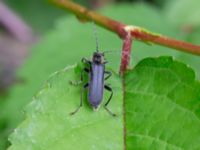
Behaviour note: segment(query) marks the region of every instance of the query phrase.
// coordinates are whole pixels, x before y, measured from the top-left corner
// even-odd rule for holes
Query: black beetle
[[[89,82],[83,85],[82,90],[81,96],[80,103],[79,107],[73,112],[70,114],[72,115],[76,113],[81,108],[83,99],[83,94],[85,89],[88,88],[88,99],[89,103],[95,111],[96,110],[97,110],[101,103],[103,99],[104,88],[110,92],[111,92],[110,96],[106,103],[105,102],[104,107],[112,116],[116,116],[115,114],[110,111],[107,107],[107,106],[112,98],[113,94],[112,88],[107,84],[104,83],[104,81],[108,79],[112,74],[111,72],[107,71],[105,71],[105,65],[107,62],[104,58],[104,53],[106,52],[99,52],[98,48],[97,37],[96,38],[96,52],[93,53],[92,61],[88,60],[85,58],[82,59],[82,62],[88,64],[89,66],[89,68],[84,68],[81,73],[81,81],[83,81],[83,72],[85,72],[89,74]],[[106,77],[105,75],[106,73]]]

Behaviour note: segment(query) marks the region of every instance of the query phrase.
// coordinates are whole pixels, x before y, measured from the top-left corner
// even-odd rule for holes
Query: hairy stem
[[[120,74],[123,75],[125,71],[126,71],[129,64],[130,60],[132,41],[131,35],[129,32],[124,39],[123,42],[122,50],[121,61],[120,70]]]

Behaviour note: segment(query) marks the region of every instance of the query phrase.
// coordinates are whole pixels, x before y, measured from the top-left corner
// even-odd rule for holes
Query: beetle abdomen
[[[90,78],[89,87],[88,98],[89,102],[94,109],[98,108],[98,107],[101,102],[103,98],[104,81],[104,64],[97,64],[93,63],[91,66]]]

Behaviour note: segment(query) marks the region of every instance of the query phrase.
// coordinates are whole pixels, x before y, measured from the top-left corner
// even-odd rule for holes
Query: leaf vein
[[[154,137],[150,135],[145,135],[137,133],[138,134],[134,133],[129,133],[128,136],[132,136],[137,137],[145,138],[159,142],[172,147],[173,147],[178,150],[183,150],[183,148],[177,145],[173,144],[170,143],[162,139]],[[166,147],[165,149],[167,149],[167,146]]]

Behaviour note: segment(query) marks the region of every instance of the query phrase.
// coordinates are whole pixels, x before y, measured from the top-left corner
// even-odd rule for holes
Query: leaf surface
[[[9,95],[5,100],[3,99],[0,108],[0,124],[6,124],[5,133],[0,135],[0,141],[5,145],[2,141],[6,141],[8,134],[24,119],[23,110],[24,106],[30,102],[32,97],[38,90],[51,73],[79,61],[83,57],[90,58],[95,48],[95,42],[93,34],[93,28],[91,24],[82,24],[74,17],[67,16],[59,19],[52,30],[32,49],[31,55],[23,67],[18,73],[21,78],[25,80],[25,84],[19,84],[12,88]],[[144,3],[113,5],[100,10],[101,13],[119,21],[129,24],[140,26],[149,29],[149,30],[177,38],[178,36],[177,31],[173,28],[162,14],[161,11],[151,6]],[[155,45],[151,46],[134,40],[133,45],[133,49],[131,62],[132,66],[145,57],[153,56],[168,55],[174,56],[180,60],[184,60],[184,62],[191,65],[199,74],[199,57],[183,53],[163,47]],[[99,27],[97,27],[97,31],[99,40],[100,50],[116,50],[116,53],[108,53],[105,58],[109,61],[108,66],[114,70],[114,72],[118,72],[120,60],[121,40],[114,34]]]
[[[125,84],[126,88],[125,95],[127,125],[126,123],[127,133],[127,150],[147,150],[151,149],[160,150],[196,150],[200,149],[200,99],[200,84],[195,80],[195,76],[193,70],[185,65],[172,59],[171,57],[160,57],[158,58],[148,58],[143,60],[136,66],[134,70],[129,71],[126,75],[126,80]]]
[[[160,57],[158,58],[147,58],[141,61],[134,69],[127,72],[125,76],[125,93],[124,97],[126,112],[126,144],[127,150],[148,150],[150,149],[161,150],[165,149],[170,150],[198,150],[200,147],[200,110],[200,83],[195,80],[194,71],[184,64],[174,60],[170,57]],[[123,139],[123,125],[122,108],[123,108],[121,80],[115,73],[110,82],[115,93],[109,108],[118,115],[116,118],[111,117],[102,107],[98,112],[93,112],[85,100],[84,106],[78,113],[73,116],[69,116],[69,113],[73,111],[79,104],[80,92],[80,87],[69,84],[69,81],[78,79],[77,73],[80,74],[80,70],[78,71],[72,67],[55,73],[46,83],[43,89],[37,94],[32,102],[27,106],[26,110],[27,114],[26,119],[15,131],[11,137],[12,145],[9,150],[32,149],[30,150],[47,149],[53,150],[76,149],[80,147],[84,150],[111,149],[122,150],[124,146]],[[106,92],[105,97],[110,96]]]
[[[31,54],[23,66],[18,72],[18,76],[25,81],[23,84],[18,84],[11,89],[7,98],[1,97],[0,98],[2,102],[0,106],[0,124],[6,124],[6,131],[4,136],[0,135],[0,144],[2,141],[2,145],[5,145],[3,141],[6,141],[7,136],[24,118],[23,109],[31,100],[31,98],[38,90],[51,73],[61,69],[68,65],[72,65],[76,62],[80,61],[83,56],[90,59],[95,47],[95,40],[93,34],[93,29],[92,24],[82,24],[73,16],[66,16],[68,17],[59,18],[56,22],[54,26],[41,40],[31,51]],[[159,33],[166,34],[175,37],[177,32],[173,29],[161,15],[160,11],[151,6],[144,3],[132,4],[122,4],[109,6],[100,10],[101,13],[110,17],[128,24],[137,25]],[[118,71],[120,60],[121,40],[114,34],[102,28],[97,27],[97,31],[100,50],[104,51],[109,50],[116,50],[116,53],[107,53],[106,58],[109,62],[107,65],[112,68],[116,73]],[[177,54],[177,52],[168,48],[157,46],[150,46],[140,42],[134,41],[134,50],[131,61],[134,65],[140,60],[148,56],[169,55]],[[31,5],[37,6],[37,2],[32,2]],[[24,7],[22,12],[30,7]],[[14,5],[20,5],[16,3],[11,3]],[[125,18],[124,14],[128,14]],[[21,8],[17,6],[16,9]],[[43,7],[42,3],[40,7]],[[35,13],[40,13],[39,11]],[[34,7],[30,9],[36,8]]]
[[[8,150],[20,150],[24,149],[37,150],[41,149],[56,150],[67,150],[65,149],[75,150],[79,149],[86,150],[100,150],[104,149],[108,150],[119,149],[123,149],[123,132],[122,109],[122,91],[120,78],[115,74],[110,81],[114,91],[114,95],[111,102],[109,103],[108,108],[113,112],[117,114],[117,118],[112,116],[101,106],[97,112],[93,112],[85,98],[84,105],[75,115],[71,116],[70,113],[74,111],[78,107],[80,102],[81,86],[75,86],[69,83],[78,79],[74,66],[55,73],[45,84],[43,89],[38,92],[31,103],[26,108],[27,115],[25,120],[15,131],[11,137],[12,145]],[[102,104],[108,99],[109,93],[105,92],[105,98]],[[78,71],[78,75],[80,75],[80,71]]]

